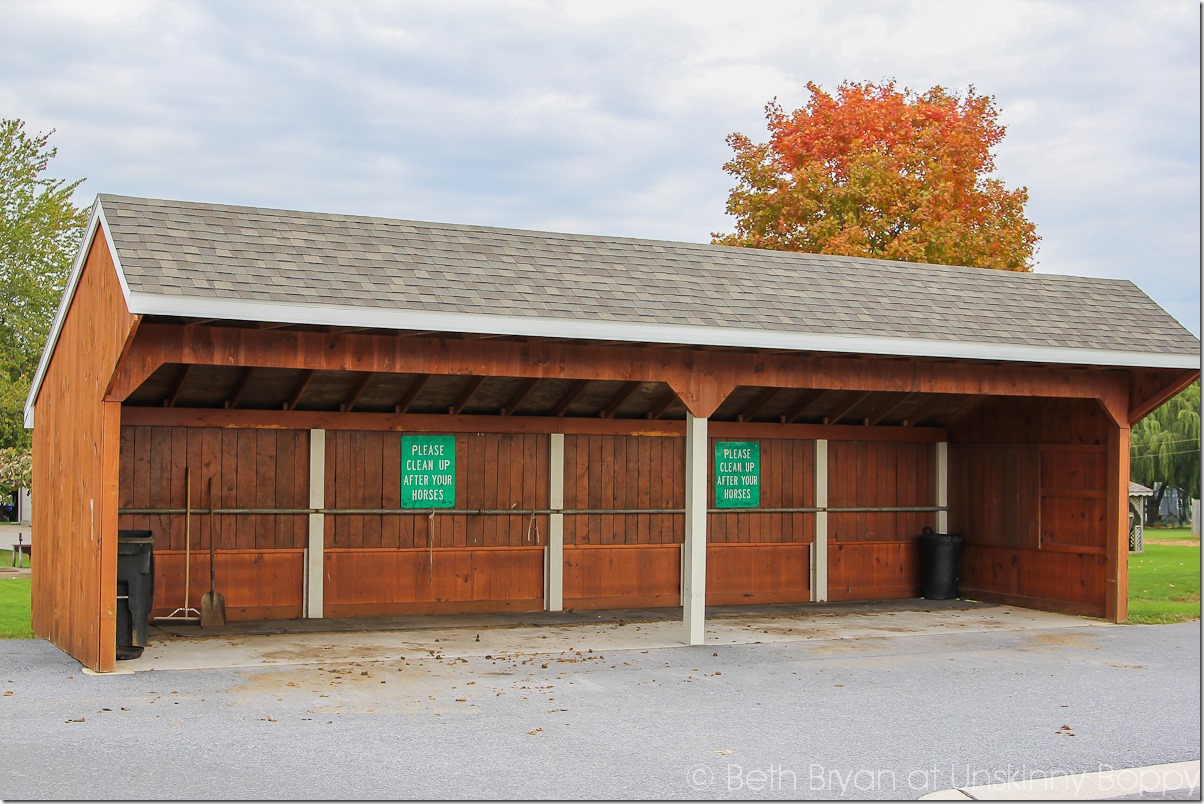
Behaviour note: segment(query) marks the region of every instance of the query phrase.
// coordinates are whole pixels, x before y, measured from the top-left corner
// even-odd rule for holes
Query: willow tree
[[[1155,495],[1149,499],[1147,517],[1153,522],[1157,520],[1163,498],[1168,488],[1177,488],[1189,499],[1200,499],[1201,467],[1200,436],[1201,432],[1201,384],[1197,381],[1156,410],[1131,429],[1130,477],[1134,481],[1155,489]],[[1187,512],[1181,509],[1178,513],[1181,520]],[[1181,505],[1187,501],[1181,498]]]

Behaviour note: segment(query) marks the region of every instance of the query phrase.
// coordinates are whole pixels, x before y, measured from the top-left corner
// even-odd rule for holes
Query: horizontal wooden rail
[[[220,508],[214,509],[192,508],[191,515],[304,515],[315,514],[340,515],[428,515],[433,512],[448,515],[472,515],[507,516],[562,514],[567,515],[680,515],[685,513],[685,508],[583,509],[560,509],[538,508],[533,509],[399,508]],[[709,514],[751,514],[816,513],[822,511],[833,513],[867,513],[935,512],[948,510],[948,506],[884,506],[880,507],[791,507],[769,508],[707,508]],[[120,508],[119,515],[183,515],[189,512],[183,508]]]

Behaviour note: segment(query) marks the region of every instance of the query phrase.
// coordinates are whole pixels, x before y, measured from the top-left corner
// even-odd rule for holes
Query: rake
[[[186,541],[184,605],[176,609],[167,616],[153,618],[154,625],[182,625],[199,626],[201,622],[201,612],[197,609],[189,606],[191,565],[190,558],[191,479],[190,468],[185,466],[186,502],[186,512],[185,529]]]

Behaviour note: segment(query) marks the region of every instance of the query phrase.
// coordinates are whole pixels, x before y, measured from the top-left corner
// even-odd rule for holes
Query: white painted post
[[[550,435],[549,496],[549,507],[554,513],[550,514],[549,540],[545,553],[545,606],[548,611],[563,611],[563,580],[564,558],[563,552],[564,514],[559,512],[564,507],[564,435],[559,432]]]
[[[814,549],[814,585],[811,598],[816,602],[827,602],[828,596],[828,440],[818,438],[815,443],[815,505],[817,509],[816,517]]]
[[[684,560],[682,578],[685,643],[689,645],[699,645],[704,643],[705,622],[707,515],[707,446],[707,418],[696,417],[688,413],[686,422],[685,527],[683,551]]]
[[[308,517],[308,548],[306,552],[307,567],[306,572],[305,617],[310,618],[323,618],[324,544],[324,514],[320,512],[324,505],[326,430],[315,429],[310,431],[309,505],[311,512]]]
[[[938,533],[948,533],[948,442],[937,442],[936,447],[936,504],[939,508],[936,518],[937,524],[936,529]]]

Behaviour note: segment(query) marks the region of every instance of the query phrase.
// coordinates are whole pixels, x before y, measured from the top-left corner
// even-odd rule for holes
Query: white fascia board
[[[1200,355],[1165,354],[892,337],[821,334],[767,330],[461,313],[452,313],[326,304],[304,304],[150,294],[135,291],[127,298],[131,313],[282,323],[500,335],[776,349],[850,354],[867,354],[1081,365],[1156,368],[1200,368]]]
[[[24,425],[28,430],[34,426],[34,405],[67,314],[72,302],[85,264],[98,229],[103,231],[108,250],[116,270],[118,280],[128,309],[130,304],[130,293],[98,195],[92,206],[91,216],[57,310],[24,407]]]

